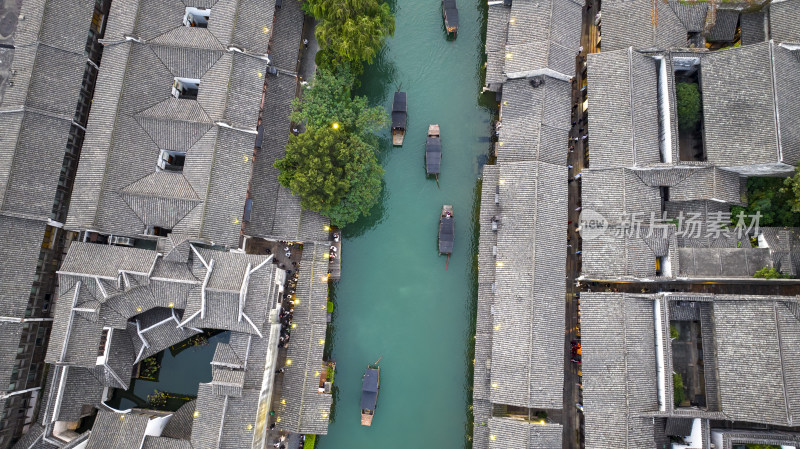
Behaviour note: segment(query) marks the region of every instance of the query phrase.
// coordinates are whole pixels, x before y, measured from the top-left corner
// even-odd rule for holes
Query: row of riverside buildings
[[[301,210],[299,199],[279,184],[273,162],[282,156],[289,134],[291,101],[298,93],[302,36],[306,20],[298,0],[16,0],[0,12],[0,231],[2,235],[0,286],[0,448],[45,449],[60,448],[161,449],[263,448],[276,433],[326,434],[332,399],[329,389],[318,388],[327,323],[329,222],[322,216]],[[137,363],[207,329],[229,331],[229,342],[217,344],[211,364],[212,381],[198,385],[197,398],[173,413],[142,409],[116,410],[105,403],[116,390],[128,390]],[[249,242],[262,240],[304,243],[297,282],[291,347],[279,357],[280,313],[286,297],[287,266],[278,266],[275,255],[246,253]]]
[[[588,164],[580,174],[582,209],[602,218],[602,226],[589,233],[582,222],[580,280],[607,292],[581,292],[582,395],[585,448],[739,449],[758,444],[800,448],[800,351],[800,297],[785,295],[796,279],[760,280],[752,276],[765,266],[796,278],[800,272],[800,228],[746,227],[740,236],[729,227],[731,206],[747,205],[746,182],[749,176],[791,176],[800,160],[800,97],[795,89],[800,79],[800,1],[714,2],[603,0],[588,28],[600,36],[596,51],[587,56],[579,111],[588,111]],[[565,292],[568,198],[567,150],[569,145],[571,90],[585,6],[572,0],[489,1],[486,43],[486,90],[497,92],[500,107],[494,165],[484,167],[480,220],[478,305],[473,400],[475,448],[567,448],[559,421],[564,404]],[[702,99],[696,125],[679,123],[677,88],[690,84]],[[728,284],[727,294],[690,293],[700,283]],[[744,293],[750,284],[774,286],[772,297]],[[620,293],[615,287],[636,284],[644,293]],[[541,421],[542,411],[554,418]]]

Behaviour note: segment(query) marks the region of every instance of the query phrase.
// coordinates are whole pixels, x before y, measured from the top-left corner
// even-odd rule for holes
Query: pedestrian
[[[579,206],[579,207],[576,208],[575,211],[579,211],[583,208]]]
[[[304,48],[307,49],[308,49],[308,39],[303,39]]]
[[[575,179],[573,178],[569,178],[568,181],[568,183],[572,183]]]
[[[583,251],[579,250],[575,252],[576,255],[580,255],[582,252]]]
[[[573,165],[568,165],[567,167],[568,169],[572,169],[573,167]]]
[[[571,244],[567,244],[567,247],[570,248],[573,246]]]
[[[581,136],[581,140],[584,140],[588,138],[588,134],[586,135]]]

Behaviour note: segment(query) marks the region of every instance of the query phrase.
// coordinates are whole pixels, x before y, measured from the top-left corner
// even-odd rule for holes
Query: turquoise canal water
[[[468,413],[472,366],[471,352],[476,288],[475,256],[477,252],[474,221],[480,167],[488,158],[492,97],[480,97],[485,6],[459,1],[460,27],[457,40],[445,40],[439,0],[409,0],[394,4],[397,31],[375,63],[365,71],[359,93],[390,111],[393,94],[399,85],[407,93],[409,116],[404,146],[392,148],[388,130],[383,134],[382,163],[386,171],[383,196],[373,215],[344,230],[342,279],[332,289],[335,306],[332,334],[332,357],[337,361],[335,411],[328,435],[321,438],[316,446],[323,449],[465,448],[468,437]],[[381,388],[372,428],[360,426],[360,399],[361,377],[367,365],[382,356]],[[442,170],[438,187],[434,178],[425,178],[424,147],[428,124],[440,124],[443,150]],[[454,252],[445,271],[446,258],[437,254],[438,217],[444,203],[454,205],[456,239]]]

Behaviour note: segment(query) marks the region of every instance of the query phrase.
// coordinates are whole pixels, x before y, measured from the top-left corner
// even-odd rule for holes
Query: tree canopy
[[[320,68],[301,99],[293,99],[293,111],[290,119],[296,123],[305,123],[308,128],[317,128],[328,127],[335,123],[340,124],[346,132],[353,132],[359,134],[362,138],[369,139],[373,132],[386,125],[386,111],[380,107],[368,107],[367,98],[362,96],[351,97],[351,89],[356,77],[346,68],[340,67],[333,70]]]
[[[796,213],[800,212],[800,164],[795,170],[795,174],[791,177],[784,179],[784,186],[782,190],[789,196],[788,202],[792,212]]]
[[[792,276],[787,274],[782,273],[776,269],[765,266],[765,267],[756,271],[753,276],[754,278],[773,279],[792,278]]]
[[[676,88],[677,112],[679,127],[686,129],[690,129],[696,126],[700,119],[700,115],[702,107],[701,97],[697,83],[677,82]]]
[[[316,26],[315,36],[320,45],[321,49],[317,57],[318,64],[323,67],[331,68],[341,65],[350,66],[355,72],[361,72],[364,62],[371,62],[380,50],[386,38],[394,34],[395,26],[394,17],[391,13],[389,5],[379,0],[308,0],[303,8],[321,22]]]
[[[342,227],[357,220],[360,216],[367,215],[380,198],[382,177],[384,172],[377,160],[377,139],[374,132],[385,125],[387,118],[385,110],[380,107],[369,107],[365,97],[352,97],[351,88],[354,77],[347,69],[341,67],[335,71],[320,68],[302,98],[293,102],[292,122],[305,123],[307,131],[295,136],[290,136],[285,157],[274,164],[280,171],[279,182],[301,197],[301,206],[329,217],[334,225]]]
[[[796,174],[794,178],[750,177],[747,181],[747,207],[733,206],[731,212],[733,217],[737,217],[740,211],[744,211],[749,217],[759,211],[762,215],[759,221],[759,226],[787,226],[791,227],[800,226],[800,215],[792,211],[799,211],[800,177]]]

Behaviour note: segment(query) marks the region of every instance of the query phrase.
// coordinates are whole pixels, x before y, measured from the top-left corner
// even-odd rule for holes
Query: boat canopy
[[[378,389],[379,371],[376,369],[367,369],[362,381],[362,386],[361,409],[364,410],[374,411],[376,407]]]
[[[406,125],[407,106],[406,105],[406,93],[397,91],[394,95],[392,114],[392,129],[405,129]]]
[[[457,28],[459,25],[459,19],[458,12],[456,4],[456,0],[443,0],[443,6],[445,11],[445,15],[446,25],[450,28]]]
[[[440,168],[442,155],[441,140],[439,137],[427,137],[426,146],[426,170],[428,175],[440,173]]]
[[[454,218],[452,217],[441,217],[440,220],[439,247],[439,252],[443,254],[451,254],[453,249],[454,241]]]

